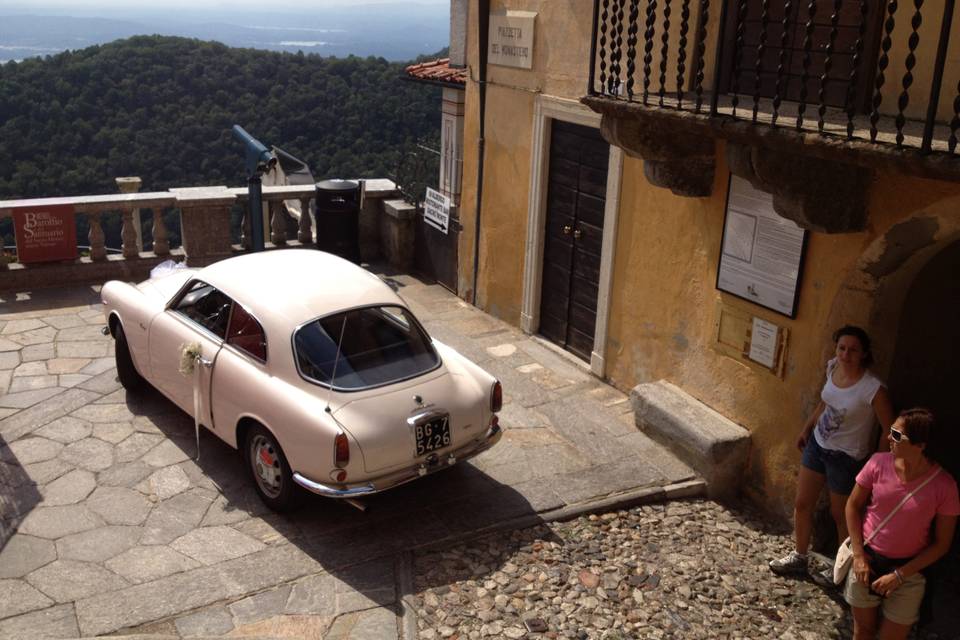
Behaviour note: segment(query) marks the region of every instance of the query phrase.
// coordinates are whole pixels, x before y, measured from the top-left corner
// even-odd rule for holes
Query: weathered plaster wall
[[[494,315],[514,324],[519,324],[522,298],[522,278],[524,263],[526,221],[529,186],[534,94],[494,85],[488,88],[488,111],[484,197],[480,253],[480,276],[478,284],[478,305]]]

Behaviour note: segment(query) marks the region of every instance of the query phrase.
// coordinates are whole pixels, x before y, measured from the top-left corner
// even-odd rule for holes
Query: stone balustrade
[[[217,186],[178,188],[167,191],[0,201],[0,220],[11,217],[16,211],[30,211],[52,206],[71,206],[77,219],[86,219],[89,229],[82,255],[74,260],[28,264],[0,262],[0,291],[23,291],[55,285],[100,284],[110,279],[143,280],[157,263],[170,259],[185,261],[190,267],[201,267],[232,255],[250,250],[250,223],[246,189]],[[286,247],[309,247],[315,243],[315,224],[311,204],[315,198],[315,187],[311,185],[263,187],[264,225],[267,249]],[[364,195],[360,215],[361,256],[366,262],[380,257],[379,219],[383,214],[383,201],[396,195],[396,187],[390,179],[364,181]],[[104,216],[120,213],[122,246],[118,252],[107,250],[103,228]],[[172,248],[163,213],[172,210],[179,210],[181,246]],[[143,210],[152,210],[151,243],[144,240],[134,219]],[[233,242],[232,216],[236,207],[242,210],[238,243]],[[283,204],[292,201],[300,206],[288,207]]]

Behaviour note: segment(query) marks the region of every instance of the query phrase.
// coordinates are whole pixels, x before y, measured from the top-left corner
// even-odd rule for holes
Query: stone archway
[[[845,279],[836,296],[823,331],[822,341],[825,359],[831,348],[831,335],[836,328],[845,324],[853,324],[865,327],[875,344],[876,362],[874,369],[884,379],[889,379],[905,303],[916,279],[931,260],[960,239],[960,208],[946,213],[920,213],[893,225],[869,245]]]

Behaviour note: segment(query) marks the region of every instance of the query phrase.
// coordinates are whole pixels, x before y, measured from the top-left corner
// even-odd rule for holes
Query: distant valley
[[[206,11],[179,12],[174,16],[153,11],[130,8],[111,11],[109,18],[72,11],[70,16],[51,11],[11,10],[11,4],[0,2],[0,63],[83,48],[137,35],[171,35],[220,42],[229,46],[343,57],[349,55],[382,57],[392,61],[408,60],[443,49],[449,42],[449,9],[442,4],[378,5],[340,6],[290,12],[274,12],[239,10],[227,13]]]

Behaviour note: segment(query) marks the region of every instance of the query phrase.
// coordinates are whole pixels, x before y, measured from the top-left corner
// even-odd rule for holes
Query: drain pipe
[[[479,127],[477,147],[478,159],[477,180],[475,210],[475,229],[473,259],[473,271],[472,304],[476,307],[479,269],[479,259],[484,170],[485,146],[485,112],[488,41],[490,0],[478,0],[478,31],[477,35],[478,45],[478,69],[477,78],[479,94]]]

